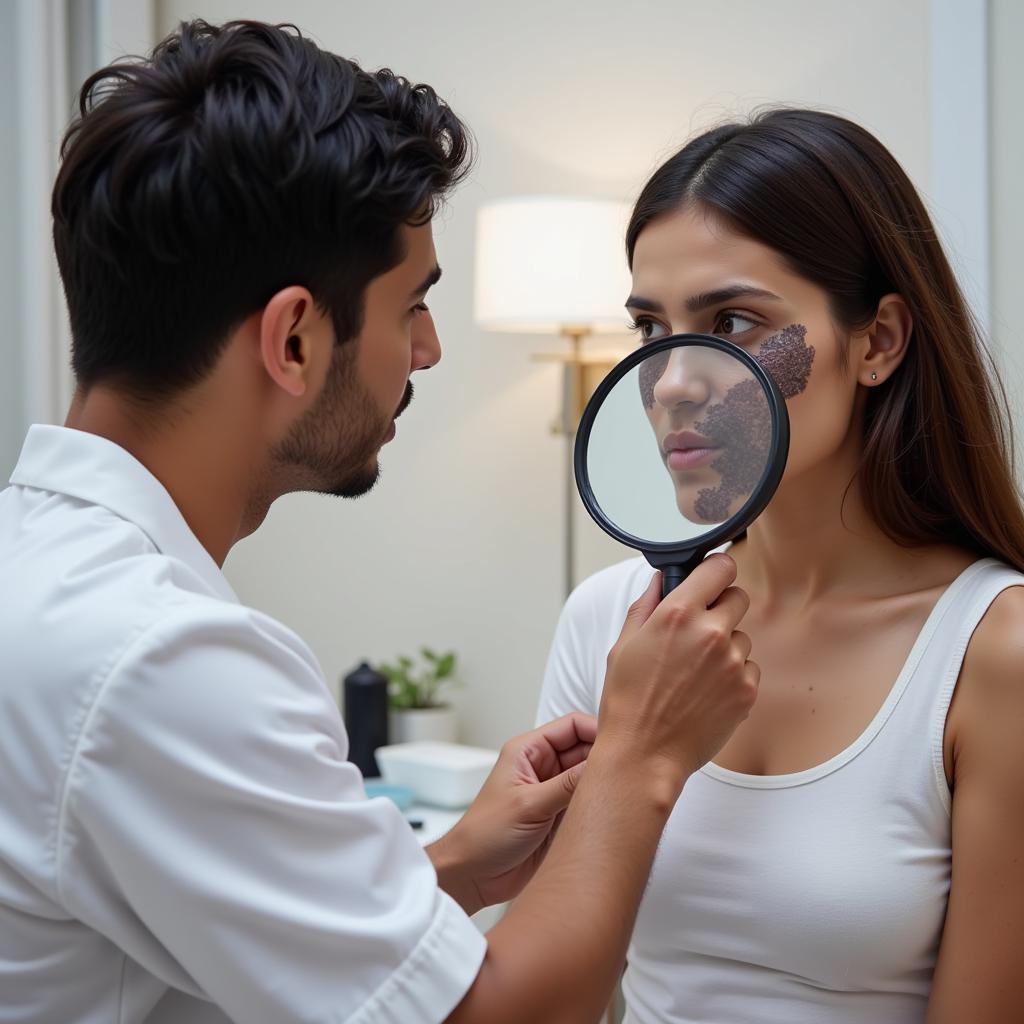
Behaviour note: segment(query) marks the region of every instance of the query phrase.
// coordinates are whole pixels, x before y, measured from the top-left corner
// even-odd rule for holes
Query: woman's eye
[[[412,312],[428,312],[430,307],[424,302],[416,304],[413,308]]]
[[[731,336],[743,334],[757,326],[753,320],[735,313],[726,313],[719,318],[715,333],[720,335]]]
[[[652,320],[645,318],[637,318],[634,322],[630,323],[629,328],[632,331],[638,333],[644,343],[668,336],[664,327]]]

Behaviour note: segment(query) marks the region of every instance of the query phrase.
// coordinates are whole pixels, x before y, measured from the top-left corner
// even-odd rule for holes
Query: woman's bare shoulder
[[[972,687],[985,692],[1009,687],[1012,692],[1024,693],[1024,578],[1021,585],[1008,587],[995,598],[977,627],[969,644],[963,667],[963,678],[968,677],[975,681]]]
[[[1019,724],[1024,718],[1024,585],[1006,588],[992,602],[970,640],[947,721],[947,751],[952,757],[954,783],[967,766],[987,765],[989,770],[1001,771],[1007,762],[1019,760]],[[1014,723],[1012,729],[1007,729],[1008,723]]]

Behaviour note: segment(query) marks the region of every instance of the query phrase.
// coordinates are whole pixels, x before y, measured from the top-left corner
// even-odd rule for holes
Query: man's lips
[[[413,388],[411,380],[407,385],[403,398],[387,431],[383,443],[385,444],[394,439],[396,432],[396,420],[408,407],[412,400],[413,394]]]
[[[675,470],[683,470],[696,468],[708,464],[719,450],[718,446],[712,441],[704,436],[691,431],[667,434],[661,443],[668,468]]]

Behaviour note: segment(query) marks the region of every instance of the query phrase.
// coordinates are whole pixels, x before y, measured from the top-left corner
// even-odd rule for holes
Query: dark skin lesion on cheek
[[[801,324],[792,324],[763,342],[755,358],[777,385],[784,398],[789,399],[801,394],[806,388],[815,356],[815,348],[806,344],[806,327]]]
[[[722,446],[722,454],[710,467],[722,475],[719,486],[700,490],[693,509],[705,522],[723,522],[728,516],[731,505],[738,498],[746,499],[754,490],[766,466],[771,438],[771,417],[766,395],[756,379],[738,383],[726,393],[722,402],[711,407],[695,429]],[[765,341],[755,358],[777,385],[784,398],[789,399],[806,390],[816,350],[806,344],[806,326],[794,323]]]
[[[728,517],[730,506],[736,498],[749,496],[757,485],[766,464],[771,438],[771,414],[765,393],[759,381],[753,378],[734,385],[726,393],[722,402],[711,407],[694,428],[722,449],[721,455],[711,464],[711,468],[721,475],[718,487],[701,489],[694,504],[695,513],[705,522],[722,522]]]
[[[717,487],[705,487],[698,492],[692,509],[706,522],[722,522],[728,517],[730,507],[737,498],[747,499],[753,494],[767,463],[771,436],[771,416],[766,395],[756,380],[739,383],[727,391],[722,402],[708,411],[708,415],[696,425],[696,430],[722,444],[722,456],[712,463],[712,468],[721,474],[722,480]],[[794,398],[805,390],[814,364],[814,345],[807,345],[807,328],[802,324],[791,324],[763,342],[755,357],[785,398]]]
[[[802,393],[806,388],[815,356],[815,348],[806,344],[806,327],[801,324],[792,324],[763,342],[755,359],[772,378],[785,398],[792,398]],[[644,406],[649,410],[653,408],[655,401],[655,387],[668,365],[669,353],[665,352],[641,362],[639,369],[639,388]]]
[[[722,455],[710,466],[722,476],[719,486],[700,490],[693,509],[701,519],[709,523],[722,522],[728,517],[730,507],[738,497],[746,498],[753,492],[765,468],[771,440],[771,416],[767,398],[759,382],[751,379],[735,385],[727,391],[721,402],[712,405],[694,428],[722,448]],[[806,343],[806,326],[793,323],[763,342],[755,358],[772,379],[785,399],[796,397],[806,389],[815,355],[815,348]],[[655,405],[655,388],[668,366],[669,351],[641,362],[639,369],[639,390],[645,407],[650,411]]]

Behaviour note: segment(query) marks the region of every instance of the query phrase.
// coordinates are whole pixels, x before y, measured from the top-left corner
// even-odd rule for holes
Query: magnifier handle
[[[662,569],[662,598],[667,597],[689,574],[689,569],[684,570],[683,566],[670,566]]]
[[[703,560],[707,552],[707,549],[694,551],[685,562],[661,566],[662,578],[662,599],[666,597],[688,577],[691,573]]]

